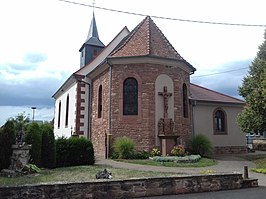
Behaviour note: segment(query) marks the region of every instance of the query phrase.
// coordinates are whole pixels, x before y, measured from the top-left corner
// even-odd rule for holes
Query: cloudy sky
[[[32,112],[31,107],[36,107],[35,120],[52,120],[54,111],[54,101],[51,97],[63,82],[74,72],[79,68],[79,49],[86,39],[93,11],[91,7],[54,0],[8,0],[0,2],[0,117],[0,126],[9,118],[24,112],[32,119]],[[198,70],[191,78],[192,82],[238,98],[237,89],[248,70],[249,65],[256,55],[258,47],[263,42],[263,34],[265,27],[217,25],[208,24],[156,18],[152,17],[153,20],[180,54]],[[153,16],[199,21],[244,24],[266,24],[265,0],[244,1],[240,0],[200,0],[168,0],[164,1],[158,0],[136,0],[132,1],[120,0],[95,0],[95,6],[105,8]],[[145,17],[141,16],[110,11],[104,9],[94,8],[99,35],[102,42],[107,45],[125,25],[131,30]],[[69,0],[81,4],[92,5],[93,0]]]

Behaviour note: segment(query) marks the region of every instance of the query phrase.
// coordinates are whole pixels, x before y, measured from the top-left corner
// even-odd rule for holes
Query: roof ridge
[[[153,21],[152,19],[151,19],[153,23],[154,26],[165,41],[174,53],[182,59],[180,60],[184,60],[184,59],[176,50],[172,45],[169,40],[168,40],[164,34],[160,29]]]
[[[151,54],[151,34],[150,36],[151,31],[150,22],[152,19],[148,16],[145,18],[148,19],[147,23],[148,21],[148,26],[147,33],[148,37],[147,48],[148,54]]]
[[[124,28],[122,28],[120,32],[105,46],[104,47],[100,53],[96,55],[96,57],[86,64],[84,67],[80,68],[75,72],[74,73],[74,74],[78,74],[82,69],[83,71],[83,68],[88,66],[89,65],[99,56],[101,56],[102,52],[111,45],[116,38],[125,30],[127,30],[129,32],[128,28],[126,27],[128,26],[124,26]],[[123,42],[123,39],[122,40]]]
[[[219,94],[223,96],[228,97],[232,99],[237,100],[244,103],[246,102],[242,100],[231,96],[229,95],[227,95],[223,93],[213,90],[210,89],[202,86],[200,86],[196,84],[190,83],[192,85],[203,89],[206,90]]]

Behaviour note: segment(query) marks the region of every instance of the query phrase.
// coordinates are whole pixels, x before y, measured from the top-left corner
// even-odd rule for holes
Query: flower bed
[[[189,155],[187,156],[163,156],[165,157],[160,156],[156,156],[149,158],[151,159],[158,162],[168,162],[185,163],[193,163],[198,162],[201,158],[201,156],[199,155]]]

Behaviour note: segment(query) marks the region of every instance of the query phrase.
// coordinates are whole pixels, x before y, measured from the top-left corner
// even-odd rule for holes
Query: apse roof
[[[136,26],[122,43],[115,49],[111,55],[113,57],[119,57],[140,56],[151,55],[153,56],[172,59],[183,61],[187,64],[192,67],[174,48],[149,16],[147,16],[143,21]]]

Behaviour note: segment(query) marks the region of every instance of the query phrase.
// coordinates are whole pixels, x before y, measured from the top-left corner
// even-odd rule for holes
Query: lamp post
[[[34,115],[36,107],[31,107],[31,108],[33,112],[32,121],[34,121]]]

